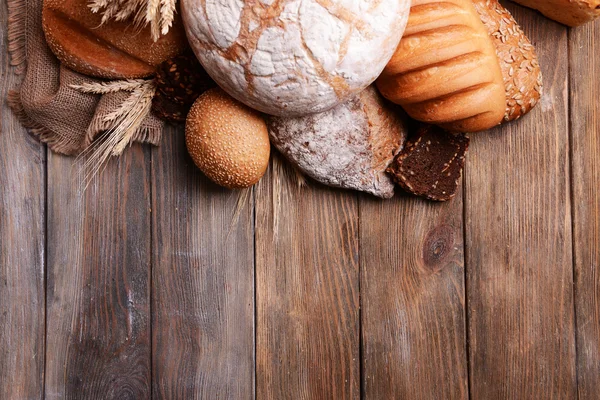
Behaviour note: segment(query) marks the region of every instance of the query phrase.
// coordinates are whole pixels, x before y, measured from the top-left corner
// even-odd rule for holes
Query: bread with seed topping
[[[496,0],[472,0],[481,20],[486,28],[494,43],[497,55],[503,75],[507,101],[504,121],[508,122],[518,119],[533,109],[541,98],[543,85],[542,80],[542,75],[534,47],[510,12]]]
[[[427,125],[422,127],[409,137],[402,151],[387,170],[397,184],[409,193],[435,201],[449,201],[456,195],[459,185],[469,144],[469,138],[463,134],[452,134],[436,126]]]

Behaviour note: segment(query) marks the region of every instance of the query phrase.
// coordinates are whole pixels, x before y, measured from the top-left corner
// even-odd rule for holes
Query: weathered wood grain
[[[152,181],[153,185],[152,207],[154,242],[153,253],[153,393],[155,399],[251,399],[254,392],[254,243],[253,200],[249,195],[237,222],[232,225],[238,198],[242,192],[225,190],[208,181],[194,165],[185,148],[183,131],[172,129],[165,134],[161,147],[153,151]]]
[[[568,107],[568,68],[567,29],[538,15],[532,11],[510,4],[511,10],[537,48],[545,79],[545,93],[541,104],[530,115],[519,121],[489,132],[473,135],[465,176],[466,188],[465,208],[468,316],[470,355],[470,392],[473,399],[569,399],[576,398],[571,219],[569,180]]]
[[[118,159],[110,160],[106,168],[85,192],[80,192],[83,184],[78,180],[79,170],[73,159],[51,154],[48,161],[48,256],[47,299],[48,319],[47,328],[46,399],[127,399],[148,398],[150,394],[150,273],[151,251],[150,188],[150,153],[140,145],[133,145]]]
[[[596,399],[600,392],[600,104],[600,20],[596,22],[570,31],[569,38],[570,62],[570,87],[571,101],[570,118],[571,126],[573,206],[575,278],[575,289],[579,399]]]
[[[594,400],[600,392],[600,158],[600,59],[600,22],[570,31],[518,6],[510,5],[541,54],[547,92],[543,103],[527,118],[489,133],[474,135],[465,176],[466,197],[441,206],[403,197],[384,202],[314,185],[301,191],[283,180],[282,201],[276,206],[270,174],[256,189],[257,325],[256,398],[359,398],[361,378],[365,398],[465,398],[482,399],[529,398],[577,398]],[[57,399],[154,398],[252,398],[254,394],[254,263],[253,198],[227,236],[238,195],[216,188],[196,171],[185,153],[181,131],[169,131],[160,149],[151,150],[136,145],[119,160],[113,160],[97,182],[81,197],[72,159],[49,155],[48,232],[45,236],[45,150],[21,128],[3,102],[0,121],[0,399],[43,399]],[[18,81],[6,65],[6,3],[0,9],[0,97]],[[469,344],[465,353],[462,217],[462,200],[465,208],[467,299]],[[44,262],[48,258],[47,370],[44,377]],[[467,387],[467,364],[470,371],[470,392]]]
[[[256,391],[258,399],[356,399],[360,397],[358,223],[357,202],[355,193],[324,188],[312,182],[309,187],[300,189],[277,168],[271,167],[269,174],[260,182],[256,190],[256,241],[257,345],[256,352],[257,362]]]
[[[2,100],[0,111],[0,399],[40,399],[43,395],[45,301],[44,296],[45,214],[45,149],[21,127],[4,100],[9,90],[14,88],[19,79],[10,69],[7,51],[7,4],[3,1],[0,5],[0,96]]]
[[[448,203],[437,204],[406,196],[398,195],[392,200],[384,202],[363,196],[360,202],[361,302],[363,353],[363,389],[365,399],[468,399],[467,356],[466,350],[463,227],[462,195]]]

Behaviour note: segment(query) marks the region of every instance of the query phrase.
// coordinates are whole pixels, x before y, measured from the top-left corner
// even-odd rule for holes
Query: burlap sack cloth
[[[8,103],[23,125],[27,128],[53,151],[68,155],[75,155],[86,149],[98,134],[107,129],[102,117],[117,107],[127,97],[128,93],[118,93],[103,95],[84,94],[69,87],[80,84],[99,81],[80,74],[61,66],[46,44],[42,27],[42,10],[43,0],[8,0],[8,39],[11,62],[19,74],[25,73],[21,88],[9,94]],[[134,136],[134,141],[149,143],[157,145],[161,138],[163,122],[150,114],[145,120]]]

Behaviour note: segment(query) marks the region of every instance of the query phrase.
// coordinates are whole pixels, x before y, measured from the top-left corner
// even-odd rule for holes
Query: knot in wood
[[[429,232],[425,238],[423,250],[423,259],[425,267],[433,272],[437,272],[444,268],[445,262],[452,252],[454,245],[454,229],[448,225],[440,225]]]

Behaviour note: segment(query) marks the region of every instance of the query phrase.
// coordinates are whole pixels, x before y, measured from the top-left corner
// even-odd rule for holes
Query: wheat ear
[[[88,7],[90,8],[93,13],[97,13],[101,11],[103,9],[107,7],[110,2],[110,0],[90,0],[88,3]]]
[[[119,81],[103,82],[85,83],[81,85],[70,85],[70,87],[83,93],[94,94],[102,94],[115,93],[121,91],[133,92],[148,81],[141,79],[136,79],[134,80],[125,80]]]
[[[160,11],[161,5],[161,0],[147,0],[146,17],[146,21],[150,26],[151,34],[154,41],[158,40],[160,36],[160,25],[161,15]]]
[[[121,154],[127,146],[131,144],[132,139],[150,112],[152,107],[152,102],[156,89],[153,80],[146,81],[140,80],[137,87],[133,89],[127,99],[111,112],[105,115],[102,119],[108,126],[107,130],[95,141],[93,145],[80,155],[79,158],[89,155],[82,168],[84,175],[83,181],[86,189],[97,174],[101,172],[107,161],[112,156],[117,156]],[[115,82],[115,88],[117,85],[120,82]]]
[[[169,31],[174,21],[174,17],[176,9],[176,0],[161,0],[161,34],[166,35]]]
[[[152,38],[155,42],[162,36],[168,33],[174,22],[177,0],[88,0],[88,6],[92,12],[102,14],[101,25],[111,20],[119,21],[132,20],[132,25],[138,28],[149,25]]]

